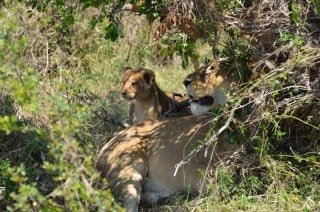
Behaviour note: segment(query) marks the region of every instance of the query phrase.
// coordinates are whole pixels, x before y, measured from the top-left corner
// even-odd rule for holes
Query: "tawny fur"
[[[181,96],[176,96],[172,93],[162,91],[157,84],[155,80],[155,76],[154,71],[142,68],[134,69],[127,67],[123,70],[122,91],[122,96],[127,100],[131,101],[130,105],[129,114],[129,123],[132,124],[149,119],[156,119],[160,117],[164,113],[170,110],[175,107],[175,103],[184,101],[188,99],[187,95]]]
[[[225,105],[227,100],[227,92],[229,91],[231,82],[233,81],[232,76],[228,76],[224,71],[220,69],[218,64],[214,60],[212,63],[206,66],[201,67],[193,73],[190,74],[185,78],[184,83],[186,87],[186,92],[191,97],[191,103],[190,108],[192,113],[197,116],[204,114],[210,110],[214,107],[221,106]],[[192,99],[200,99],[205,96],[212,96],[214,100],[212,105],[200,105],[192,101]]]
[[[201,178],[201,172],[209,165],[214,169],[215,162],[222,160],[225,156],[233,154],[231,153],[240,146],[225,142],[221,137],[214,149],[215,153],[214,159],[211,164],[208,164],[209,158],[204,158],[204,151],[200,151],[190,162],[179,170],[176,176],[173,176],[176,164],[182,160],[194,147],[198,142],[205,141],[210,127],[208,123],[213,118],[209,116],[186,116],[160,120],[149,120],[138,123],[118,133],[116,136],[106,143],[100,152],[96,166],[102,176],[107,178],[113,190],[128,212],[137,212],[140,201],[145,201],[151,204],[156,204],[159,198],[166,197],[181,192],[187,192],[197,191]],[[220,77],[216,72],[208,71],[200,79],[198,74],[189,75],[188,78],[187,90],[193,94],[215,95],[216,89],[222,88],[223,80],[220,82]],[[204,82],[207,83],[207,92],[205,87]],[[209,153],[213,148],[209,148]],[[210,85],[216,85],[216,87]]]

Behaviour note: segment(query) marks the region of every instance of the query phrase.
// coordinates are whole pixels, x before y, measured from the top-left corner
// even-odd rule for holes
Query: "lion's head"
[[[191,112],[197,116],[202,115],[207,112],[215,106],[221,105],[225,105],[226,101],[226,92],[230,84],[230,83],[224,74],[220,72],[219,66],[216,62],[212,62],[210,65],[204,66],[200,68],[193,73],[188,75],[183,82],[186,88],[187,93],[191,100]]]
[[[155,75],[153,71],[152,70],[144,69],[145,68],[132,69],[131,67],[127,67],[123,69],[122,89],[121,93],[124,98],[129,100],[142,99],[148,98],[151,89],[155,83]]]

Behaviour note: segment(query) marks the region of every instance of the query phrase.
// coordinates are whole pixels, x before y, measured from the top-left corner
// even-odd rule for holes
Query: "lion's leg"
[[[138,181],[136,181],[125,185],[123,189],[123,199],[124,197],[123,203],[123,207],[125,208],[127,212],[138,212],[138,207],[140,202],[141,190],[141,183]]]
[[[169,197],[177,193],[169,189],[165,186],[160,184],[149,178],[147,178],[144,180],[143,189],[143,195],[141,196],[141,200],[146,203],[150,205],[154,205],[157,204],[160,199]]]
[[[144,192],[142,196],[141,197],[142,202],[146,203],[150,205],[154,205],[158,203],[160,199],[165,198],[167,198],[177,193],[172,192],[168,191],[163,191],[161,192]]]
[[[122,179],[124,179],[124,184],[122,189],[122,193],[123,205],[127,212],[138,212],[138,207],[140,202],[142,187],[142,182],[146,176],[147,168],[145,160],[142,158],[135,158],[135,161],[129,166],[124,169],[119,173]]]

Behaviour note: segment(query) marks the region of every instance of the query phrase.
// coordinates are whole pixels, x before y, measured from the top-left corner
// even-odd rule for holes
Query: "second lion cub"
[[[173,93],[167,93],[161,90],[155,81],[155,73],[151,70],[142,68],[134,69],[127,67],[123,69],[122,89],[121,93],[124,98],[131,101],[129,113],[129,123],[131,124],[145,120],[150,119],[156,119],[160,117],[164,113],[177,107],[177,103],[188,102],[188,98],[187,95],[177,95]]]

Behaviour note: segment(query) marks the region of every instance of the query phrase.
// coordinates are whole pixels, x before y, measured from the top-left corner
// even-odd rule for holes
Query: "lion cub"
[[[172,93],[167,93],[161,90],[155,81],[155,73],[151,70],[142,68],[134,69],[127,67],[123,69],[122,89],[121,93],[123,97],[131,102],[129,112],[129,123],[132,124],[145,120],[150,119],[156,119],[160,117],[163,113],[173,110],[177,107],[178,103],[185,102],[187,103],[189,99],[187,95],[180,95]],[[181,108],[177,108],[178,110]]]

